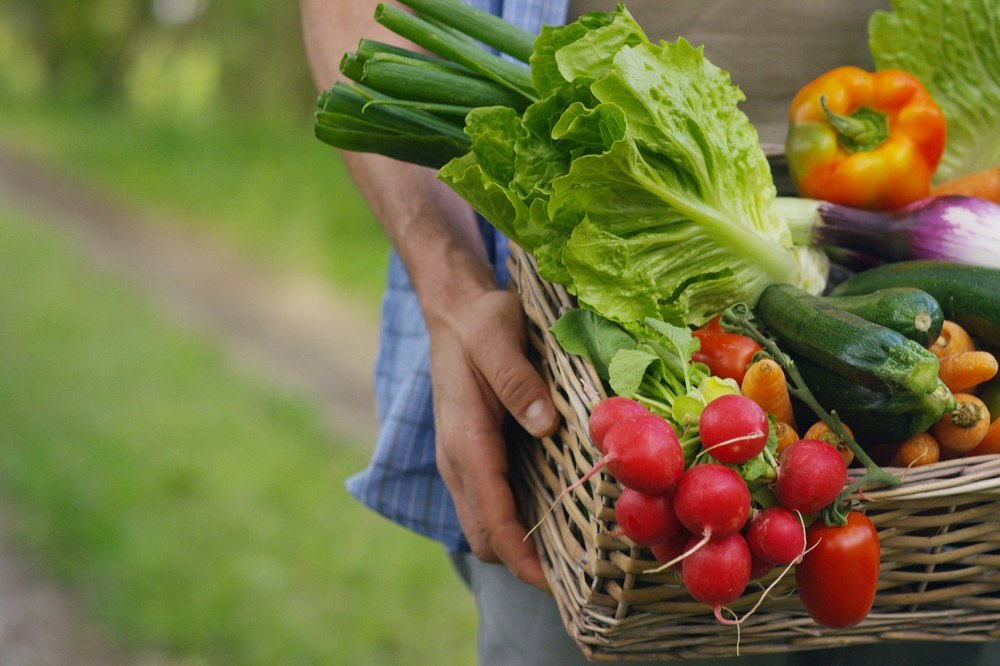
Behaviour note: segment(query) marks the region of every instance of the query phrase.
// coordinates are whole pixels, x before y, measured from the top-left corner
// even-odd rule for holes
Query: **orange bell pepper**
[[[882,210],[899,208],[929,195],[931,179],[943,153],[946,137],[946,120],[941,110],[921,83],[909,73],[898,70],[884,70],[872,73],[849,65],[827,72],[803,87],[790,104],[786,154],[790,173],[800,196],[824,200],[843,205],[872,210]]]

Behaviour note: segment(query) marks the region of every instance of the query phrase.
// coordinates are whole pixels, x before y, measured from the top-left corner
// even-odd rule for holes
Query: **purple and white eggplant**
[[[923,199],[898,210],[883,212],[868,211],[810,199],[783,197],[776,202],[780,214],[788,221],[794,242],[800,245],[816,244],[855,257],[866,257],[876,262],[890,262],[917,259],[933,259],[1000,268],[1000,205],[983,199],[965,196],[939,196]]]

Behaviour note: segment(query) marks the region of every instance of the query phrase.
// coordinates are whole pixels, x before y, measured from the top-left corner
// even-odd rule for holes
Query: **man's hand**
[[[534,545],[524,540],[527,530],[519,522],[510,485],[503,425],[508,412],[536,437],[553,433],[558,420],[545,383],[526,358],[523,314],[518,297],[496,286],[476,217],[469,205],[437,179],[434,170],[389,160],[376,154],[341,153],[354,181],[402,259],[419,298],[430,333],[438,468],[454,499],[462,527],[476,555],[486,561],[503,561],[520,580],[541,587],[545,586]],[[305,44],[317,89],[326,89],[338,78],[341,55],[355,47],[358,34],[397,44],[400,39],[373,21],[376,0],[337,3],[326,0],[300,0]]]
[[[525,539],[528,530],[520,523],[508,477],[507,449],[502,429],[508,411],[533,436],[552,435],[559,423],[546,385],[525,356],[524,316],[519,299],[511,292],[496,289],[484,291],[454,318],[431,324],[431,371],[434,393],[438,468],[455,501],[460,523],[475,555],[484,561],[504,563],[519,580],[546,589],[535,546]]]

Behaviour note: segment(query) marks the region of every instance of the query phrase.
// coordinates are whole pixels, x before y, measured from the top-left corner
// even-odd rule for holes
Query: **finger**
[[[469,490],[468,499],[478,524],[479,536],[477,540],[485,543],[487,552],[499,559],[520,580],[544,590],[548,589],[544,578],[540,561],[533,541],[527,539],[528,533],[518,516],[515,499],[507,478],[505,464],[496,465],[487,463],[476,469],[466,486]]]
[[[490,552],[479,521],[476,517],[473,504],[469,501],[466,495],[469,486],[462,480],[467,477],[472,481],[471,476],[462,474],[462,458],[463,449],[450,446],[448,429],[438,424],[435,453],[436,465],[438,472],[452,499],[460,526],[474,554],[485,561],[497,561],[496,556]]]
[[[498,298],[510,299],[493,320],[481,320],[476,334],[479,339],[468,346],[474,364],[508,411],[533,436],[540,437],[551,435],[558,426],[558,417],[546,383],[525,355],[524,350],[525,341],[523,314],[516,296],[505,292],[498,292]]]
[[[490,539],[493,551],[497,556],[519,580],[548,592],[549,590],[534,542],[527,538],[527,532],[515,516],[510,520],[503,520],[495,526]]]

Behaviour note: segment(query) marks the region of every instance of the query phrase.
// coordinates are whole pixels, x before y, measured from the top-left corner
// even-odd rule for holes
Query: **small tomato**
[[[761,347],[751,338],[738,334],[725,331],[720,324],[721,316],[717,316],[692,333],[700,342],[700,349],[691,356],[693,360],[707,365],[712,375],[724,378],[730,378],[741,384],[747,368],[757,352],[761,351]]]
[[[832,628],[843,628],[857,625],[867,616],[873,605],[876,593],[880,566],[880,551],[879,538],[875,527],[865,515],[853,510],[847,515],[847,524],[842,526],[828,526],[820,519],[807,529],[807,551],[802,560],[796,567],[796,582],[799,596],[807,612],[818,624]]]

